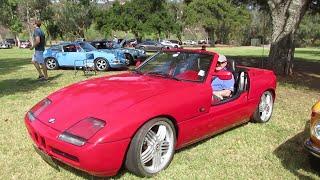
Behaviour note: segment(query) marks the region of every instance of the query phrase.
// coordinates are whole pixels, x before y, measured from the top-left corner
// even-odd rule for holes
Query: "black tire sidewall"
[[[173,132],[174,143],[173,144],[173,151],[170,158],[168,162],[163,169],[158,172],[160,172],[168,167],[172,160],[174,155],[176,142],[176,133],[175,128],[173,124],[169,119],[165,118],[156,118],[151,120],[146,123],[137,131],[130,144],[130,146],[128,150],[126,159],[125,164],[127,169],[133,173],[141,177],[151,177],[158,173],[150,173],[144,170],[140,160],[140,148],[144,140],[147,133],[152,126],[156,123],[162,121],[167,123],[171,128]]]

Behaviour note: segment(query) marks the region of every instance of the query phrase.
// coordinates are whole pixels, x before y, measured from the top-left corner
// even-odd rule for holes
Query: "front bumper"
[[[319,158],[320,158],[320,147],[316,146],[312,141],[311,139],[307,139],[304,144],[304,146],[306,149],[308,151],[313,155]]]
[[[106,143],[99,143],[95,144],[87,143],[82,147],[78,147],[68,143],[58,140],[57,137],[59,136],[60,132],[44,124],[38,120],[31,122],[26,116],[25,122],[28,132],[37,148],[46,155],[52,158],[62,162],[71,166],[75,168],[96,176],[112,176],[116,175],[120,168],[125,157],[126,151],[129,144],[131,139],[126,139],[114,142]]]

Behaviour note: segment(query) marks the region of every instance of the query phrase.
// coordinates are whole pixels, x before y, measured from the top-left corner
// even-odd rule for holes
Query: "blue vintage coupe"
[[[66,42],[54,45],[49,48],[45,50],[44,55],[46,67],[50,70],[57,69],[60,67],[82,67],[87,65],[91,65],[95,67],[95,69],[99,71],[110,70],[110,68],[122,68],[127,67],[128,62],[127,61],[124,54],[120,51],[106,52],[98,50],[87,42]]]

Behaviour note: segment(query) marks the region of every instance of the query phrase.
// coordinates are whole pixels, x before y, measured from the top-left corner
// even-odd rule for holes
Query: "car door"
[[[72,67],[76,65],[77,66],[81,66],[84,64],[81,61],[85,59],[85,53],[80,47],[75,44],[71,44],[63,46],[63,52],[60,53],[59,60],[60,60],[59,63],[60,66],[72,66]]]
[[[232,96],[233,97],[228,98],[223,101],[213,101],[209,111],[208,131],[213,132],[224,130],[223,129],[232,127],[242,123],[244,121],[249,117],[248,115],[250,110],[248,108],[248,90],[244,90]],[[212,78],[209,78],[210,81],[206,84],[211,87]],[[237,81],[236,84],[237,86]]]
[[[208,129],[210,132],[214,132],[222,130],[226,128],[232,127],[240,124],[246,119],[248,115],[247,106],[247,100],[248,95],[247,92],[243,92],[240,96],[233,100],[224,103],[218,104],[212,104],[209,111],[209,116],[210,118],[208,124]]]

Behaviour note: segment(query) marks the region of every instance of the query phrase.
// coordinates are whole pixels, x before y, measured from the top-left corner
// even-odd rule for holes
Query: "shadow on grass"
[[[294,74],[291,76],[285,77],[279,76],[277,77],[277,81],[284,84],[292,85],[295,87],[303,87],[315,90],[319,90],[320,88],[320,61],[308,61],[310,60],[296,58],[294,64]],[[237,64],[238,65],[254,67],[261,68],[265,68],[266,66],[267,58],[257,57],[246,57],[230,56],[229,59],[235,60]]]
[[[12,73],[19,69],[22,66],[29,64],[31,64],[31,58],[7,58],[5,59],[0,59],[0,75],[6,74],[8,73]]]
[[[30,92],[41,87],[51,86],[50,81],[58,78],[63,75],[61,74],[56,75],[51,77],[49,77],[49,81],[43,81],[31,78],[15,79],[8,79],[0,81],[0,97],[17,93],[22,92]]]
[[[277,147],[273,153],[280,159],[283,166],[285,168],[300,179],[312,179],[312,178],[302,173],[301,170],[315,174],[319,176],[320,174],[320,160],[315,158],[309,153],[304,149],[303,144],[305,140],[309,137],[309,121],[306,121],[305,127],[304,131],[303,131],[289,139],[278,147]]]

